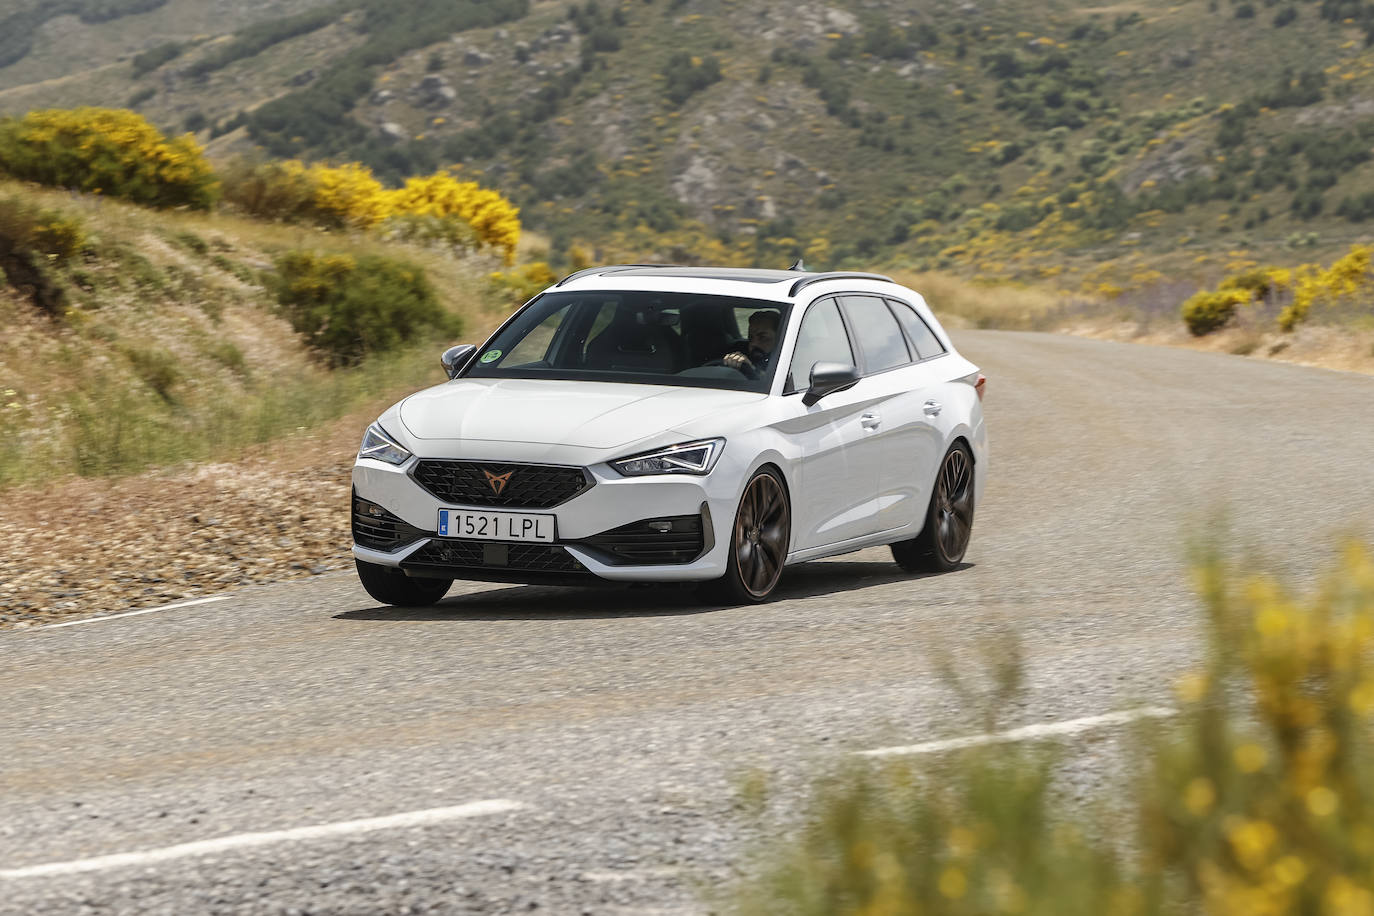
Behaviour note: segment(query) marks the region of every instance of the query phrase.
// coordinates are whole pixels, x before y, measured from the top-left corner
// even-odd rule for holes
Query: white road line
[[[1075,734],[1100,727],[1124,724],[1144,718],[1162,718],[1176,715],[1178,711],[1163,707],[1144,707],[1053,723],[1031,725],[1002,732],[875,749],[858,752],[860,756],[877,757],[926,754],[990,744],[1030,740],[1054,736]]]
[[[122,867],[154,864],[175,859],[271,845],[277,843],[324,838],[364,832],[428,825],[458,819],[508,812],[527,807],[522,802],[500,799],[478,801],[456,806],[421,810],[386,816],[276,831],[240,834],[139,852],[118,854],[71,861],[0,870],[0,879],[58,876]]]
[[[156,612],[227,600],[229,596],[214,596],[175,603],[123,613],[48,625],[36,628],[41,630],[67,627],[141,615]]]

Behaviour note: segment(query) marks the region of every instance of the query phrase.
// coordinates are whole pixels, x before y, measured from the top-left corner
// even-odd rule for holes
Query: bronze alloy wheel
[[[974,502],[972,465],[966,452],[962,448],[950,450],[940,470],[935,497],[936,536],[940,551],[946,561],[952,564],[962,560],[971,536]]]
[[[776,586],[786,558],[790,536],[790,508],[784,487],[774,471],[766,469],[757,473],[747,485],[736,515],[733,535],[731,571],[725,579],[736,580],[748,598],[756,601],[765,599]]]
[[[895,561],[907,571],[945,572],[953,569],[962,561],[970,541],[974,514],[974,467],[971,454],[964,443],[956,443],[946,454],[939,468],[922,532],[913,539],[892,544],[891,548]]]

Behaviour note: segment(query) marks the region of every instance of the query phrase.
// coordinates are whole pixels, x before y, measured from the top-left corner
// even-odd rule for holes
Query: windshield
[[[629,291],[549,292],[528,305],[470,363],[465,376],[477,378],[533,378],[604,381],[715,388],[767,392],[776,369],[776,354],[784,333],[791,305],[753,299],[683,293]]]

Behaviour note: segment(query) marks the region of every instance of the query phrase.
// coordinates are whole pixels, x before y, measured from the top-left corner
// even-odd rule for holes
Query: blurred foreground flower
[[[1212,552],[1194,568],[1205,616],[1206,662],[1178,682],[1179,718],[1142,728],[1126,739],[1127,757],[1139,768],[1122,797],[1070,808],[1060,802],[1052,777],[1062,753],[1040,746],[993,745],[938,757],[910,758],[876,768],[856,765],[817,785],[796,838],[771,851],[761,875],[742,888],[735,905],[738,913],[853,914],[1165,914],[1374,916],[1374,757],[1370,744],[1374,689],[1374,561],[1368,547],[1352,542],[1322,586],[1307,600],[1296,599],[1269,576],[1243,573]]]

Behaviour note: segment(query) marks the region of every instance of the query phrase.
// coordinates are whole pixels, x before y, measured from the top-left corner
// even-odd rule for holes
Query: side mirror
[[[445,350],[441,356],[441,364],[450,380],[454,378],[477,349],[475,345],[457,345]]]
[[[827,395],[852,386],[859,380],[859,370],[852,365],[829,362],[818,362],[813,365],[810,375],[810,385],[802,400],[807,407],[812,405]]]

